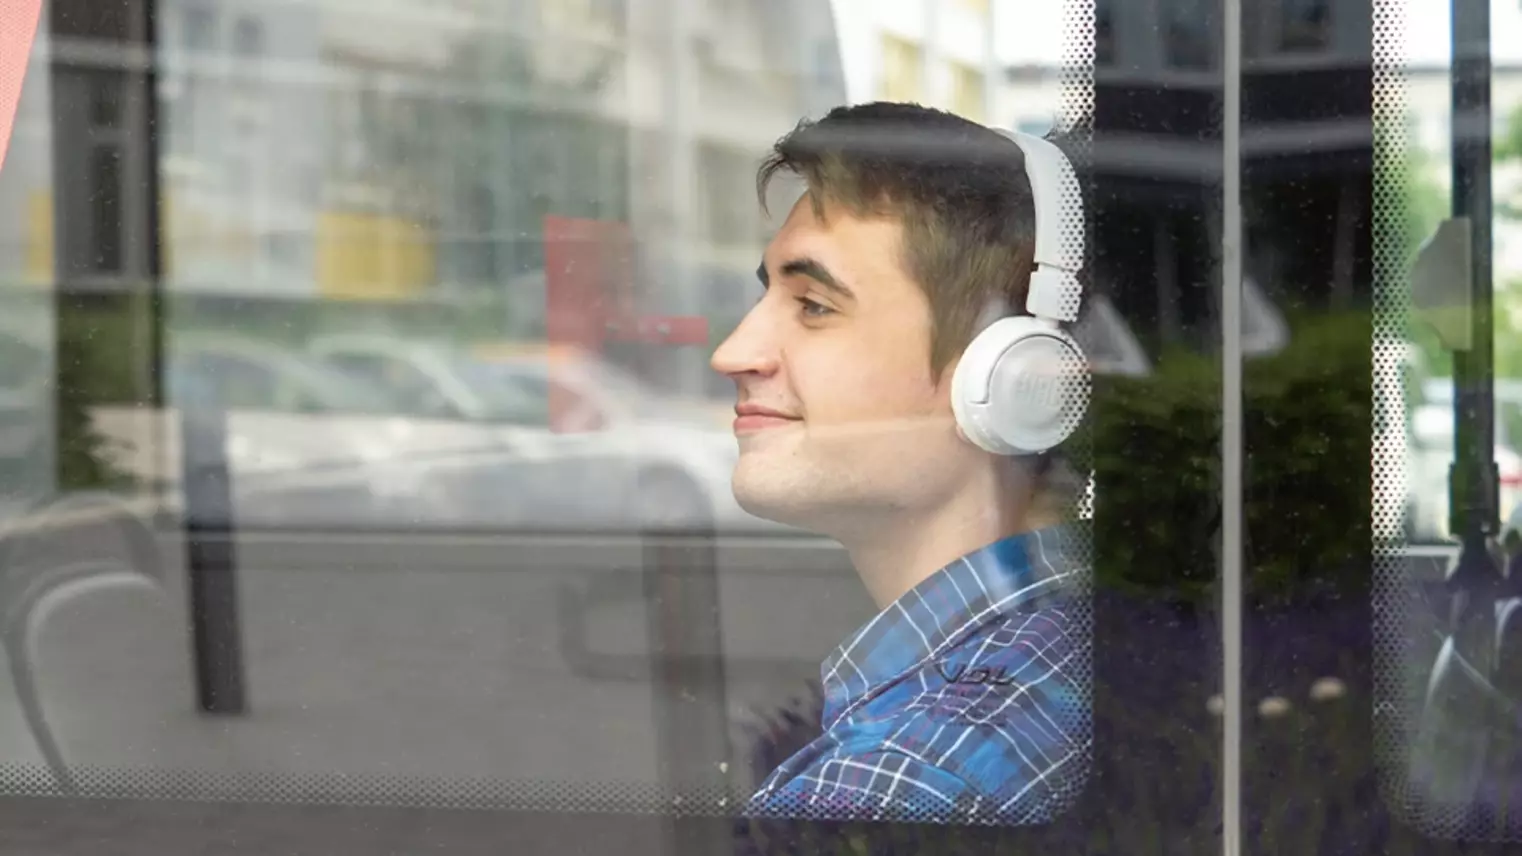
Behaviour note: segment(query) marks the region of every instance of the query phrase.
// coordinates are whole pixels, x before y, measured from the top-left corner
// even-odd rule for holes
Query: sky
[[[1409,0],[1405,4],[1406,58],[1409,65],[1447,65],[1450,59],[1451,19],[1450,3],[1445,0]],[[1522,0],[1491,0],[1491,47],[1493,64],[1507,63],[1522,64]]]

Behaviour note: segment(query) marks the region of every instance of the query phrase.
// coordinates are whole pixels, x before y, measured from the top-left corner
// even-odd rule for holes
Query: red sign
[[[546,301],[546,331],[553,356],[577,352],[600,356],[609,342],[677,345],[705,344],[708,339],[707,319],[697,316],[642,316],[638,314],[632,234],[626,223],[548,216],[544,222]],[[550,406],[552,427],[556,430],[570,430],[576,403],[565,393],[552,389]]]
[[[23,82],[43,0],[0,0],[0,166],[3,166],[22,89]]]

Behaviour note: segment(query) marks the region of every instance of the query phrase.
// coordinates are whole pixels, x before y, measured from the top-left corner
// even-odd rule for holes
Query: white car
[[[710,521],[722,531],[781,529],[743,511],[734,500],[729,483],[739,450],[730,430],[733,408],[662,394],[614,366],[585,354],[554,360],[542,351],[495,359],[482,358],[449,343],[351,335],[320,338],[309,344],[310,355],[388,392],[404,413],[419,417],[462,420],[490,430],[497,443],[491,451],[431,456],[418,477],[427,496],[420,523],[425,526],[579,531],[702,527]],[[564,412],[552,419],[557,403],[565,403]]]
[[[490,445],[492,438],[393,416],[394,405],[381,391],[296,356],[282,345],[238,338],[172,335],[166,344],[166,408],[156,413],[108,413],[104,425],[132,427],[137,436],[124,438],[139,451],[137,469],[157,469],[156,480],[176,487],[172,494],[182,499],[186,470],[193,479],[224,462],[230,474],[234,514],[241,525],[288,527],[394,527],[416,517],[417,461],[442,452],[457,453]],[[223,462],[215,459],[215,449],[196,451],[197,438],[183,432],[202,423],[201,414],[224,414]]]

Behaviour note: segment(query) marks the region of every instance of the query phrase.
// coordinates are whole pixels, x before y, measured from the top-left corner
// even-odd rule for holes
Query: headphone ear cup
[[[980,333],[964,352],[953,376],[952,403],[958,426],[968,440],[989,453],[1014,456],[1039,454],[1059,445],[1074,433],[1086,413],[1090,392],[1088,361],[1075,340],[1062,330],[1030,316],[1003,318]]]

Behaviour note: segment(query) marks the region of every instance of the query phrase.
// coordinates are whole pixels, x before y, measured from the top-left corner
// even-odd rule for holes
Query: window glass
[[[385,390],[407,414],[419,416],[433,416],[444,415],[450,410],[450,405],[443,392],[439,390],[437,381],[417,366],[403,359],[392,357],[377,357],[370,360],[367,381],[373,385]]]
[[[522,424],[547,425],[549,420],[551,394],[548,376],[532,371],[519,371],[509,367],[464,358],[457,363],[461,376],[486,399],[494,418]]]
[[[1381,174],[1399,207],[1390,213],[1392,238],[1383,252],[1410,262],[1376,283],[1375,334],[1403,344],[1403,352],[1376,353],[1375,380],[1406,415],[1405,433],[1376,441],[1376,521],[1399,521],[1399,538],[1375,551],[1375,749],[1390,810],[1438,852],[1456,852],[1479,841],[1503,848],[1522,838],[1515,816],[1518,799],[1516,727],[1509,710],[1516,695],[1517,513],[1522,470],[1516,450],[1515,386],[1522,367],[1515,363],[1514,285],[1519,276],[1513,207],[1518,97],[1514,73],[1522,12],[1504,4],[1430,4],[1414,7],[1405,44],[1383,46],[1404,70],[1402,98],[1385,105],[1393,131]],[[1454,306],[1475,307],[1467,318],[1448,317]]]
[[[1199,0],[1169,0],[1158,5],[1164,10],[1166,34],[1164,46],[1168,64],[1179,69],[1199,70],[1209,68],[1215,60],[1215,48],[1218,43],[1209,28],[1209,18],[1204,13],[1208,4]]]
[[[1292,51],[1321,50],[1330,46],[1332,31],[1332,4],[1327,0],[1281,0],[1280,15],[1281,38],[1280,43],[1281,50]]]
[[[1502,853],[1522,839],[1515,625],[1522,566],[1522,303],[1522,5],[1496,0],[1207,0],[869,3],[754,0],[277,0],[0,0],[0,763],[0,828],[45,850],[96,853],[105,827],[131,852],[399,851],[705,853]],[[1072,392],[1046,373],[1077,367],[1087,393],[1079,419]]]
[[[230,356],[203,353],[194,355],[185,365],[178,367],[176,373],[182,377],[188,389],[201,390],[215,396],[214,400],[222,407],[245,409],[273,409],[278,406],[279,378],[270,368]]]
[[[975,121],[983,121],[985,110],[985,84],[981,69],[960,63],[952,65],[953,85],[952,103],[954,111],[960,115]]]
[[[887,100],[916,101],[923,87],[923,52],[921,47],[899,36],[884,34],[880,41],[880,54],[882,86],[881,96]]]
[[[1115,0],[1095,0],[1094,7],[1095,20],[1094,27],[1095,55],[1094,62],[1096,67],[1112,66],[1115,62],[1116,37],[1115,30]]]

